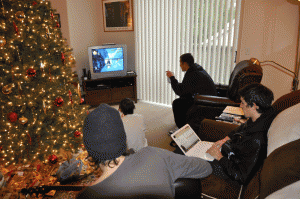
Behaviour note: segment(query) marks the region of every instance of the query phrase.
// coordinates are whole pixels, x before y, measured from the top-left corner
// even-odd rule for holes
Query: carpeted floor
[[[134,113],[140,114],[144,116],[144,120],[146,127],[147,131],[146,132],[146,137],[148,141],[148,145],[151,146],[162,148],[172,151],[176,148],[170,146],[169,143],[170,143],[172,139],[171,138],[168,134],[168,132],[176,127],[171,106],[167,106],[141,101],[139,101],[135,104],[136,108],[134,111]],[[113,105],[111,106],[117,109],[118,109],[119,105]],[[95,108],[91,109],[89,110],[91,111]]]

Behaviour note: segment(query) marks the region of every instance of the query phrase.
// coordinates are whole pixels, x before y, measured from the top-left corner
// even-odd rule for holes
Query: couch
[[[272,105],[275,110],[278,114],[273,121],[268,132],[268,155],[264,163],[256,174],[247,185],[242,186],[235,184],[231,184],[212,175],[202,180],[201,184],[204,198],[242,198],[249,199],[266,198],[281,197],[281,194],[292,194],[291,189],[300,194],[300,188],[295,190],[294,188],[300,181],[300,102],[300,90],[298,90],[285,95],[276,100]],[[229,123],[217,121],[209,119],[204,119],[201,123],[198,131],[197,132],[201,140],[214,142],[223,138],[232,130],[237,127],[237,125]],[[282,197],[286,199],[290,197]]]

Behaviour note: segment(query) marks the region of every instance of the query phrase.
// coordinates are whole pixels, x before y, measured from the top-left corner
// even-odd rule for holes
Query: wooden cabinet
[[[108,103],[110,104],[115,103],[119,103],[122,99],[127,98],[129,98],[137,102],[136,79],[136,75],[129,75],[121,77],[116,77],[104,78],[92,80],[83,80],[83,88],[85,92],[85,103],[94,106],[98,105],[102,103]]]

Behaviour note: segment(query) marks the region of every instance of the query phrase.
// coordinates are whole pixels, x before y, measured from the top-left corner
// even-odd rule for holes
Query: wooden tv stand
[[[125,75],[127,76],[117,77],[113,77],[105,78],[90,80],[83,80],[83,89],[85,92],[85,103],[94,106],[98,105],[102,103],[109,103],[107,104],[119,103],[122,99],[127,98],[129,98],[137,102],[137,98],[136,79],[137,75]]]

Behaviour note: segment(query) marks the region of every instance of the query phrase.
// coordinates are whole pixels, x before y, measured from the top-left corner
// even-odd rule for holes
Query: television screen
[[[93,68],[93,72],[95,73],[106,72],[117,71],[121,71],[125,68],[124,67],[123,48],[106,48],[102,49],[94,49],[92,50]]]
[[[89,47],[88,49],[89,53],[90,71],[91,71],[92,79],[107,77],[122,76],[123,76],[127,74],[127,50],[126,45],[122,44],[118,45],[109,45],[97,46]]]

